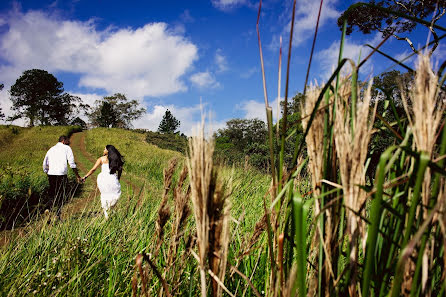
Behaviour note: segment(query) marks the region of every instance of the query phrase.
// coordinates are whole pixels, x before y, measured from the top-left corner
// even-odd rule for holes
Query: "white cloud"
[[[406,51],[398,53],[394,58],[399,61],[408,66],[413,68],[417,55],[412,55],[410,58],[409,56],[414,52],[410,51],[406,50]],[[392,65],[394,64],[393,62]]]
[[[228,65],[226,57],[222,54],[222,50],[221,49],[217,49],[215,56],[215,62],[217,66],[217,72],[224,72],[228,70]]]
[[[319,63],[321,71],[320,72],[319,79],[326,80],[330,77],[336,68],[338,63],[339,49],[340,45],[340,41],[334,41],[329,47],[318,52],[315,57]],[[362,60],[367,57],[371,51],[370,47],[364,46],[366,43],[377,46],[382,39],[380,33],[375,35],[372,40],[358,43],[353,42],[348,38],[345,39],[343,54],[343,58],[350,58],[356,65],[359,58]],[[372,57],[359,69],[362,74],[368,75],[372,74],[373,66]],[[351,71],[350,63],[347,62],[343,69],[348,72]]]
[[[228,11],[241,6],[246,6],[253,7],[253,4],[248,0],[211,0],[212,3],[214,7],[223,11]]]
[[[256,73],[260,72],[258,67],[253,67],[245,71],[240,73],[240,77],[245,79],[249,78]]]
[[[215,79],[213,75],[209,72],[199,72],[194,74],[190,77],[190,81],[195,85],[200,88],[215,88],[220,86],[220,85]]]
[[[181,32],[170,29],[166,23],[151,23],[136,29],[129,28],[116,30],[112,29],[99,30],[93,21],[84,22],[63,20],[54,16],[41,11],[32,11],[25,13],[16,11],[2,17],[3,26],[7,26],[0,36],[0,59],[6,62],[0,68],[0,81],[9,87],[24,70],[34,68],[42,68],[50,72],[63,71],[80,75],[79,86],[103,89],[109,93],[122,92],[130,97],[157,96],[170,94],[187,90],[183,77],[198,57],[196,46],[184,37]]]
[[[187,23],[193,23],[195,20],[190,13],[191,12],[187,9],[180,15],[180,20],[181,18],[182,22]]]
[[[313,37],[320,5],[320,1],[308,0],[302,0],[296,2],[295,20],[293,32],[293,46],[295,47],[299,46],[308,39]],[[337,27],[336,22],[337,18],[340,16],[341,12],[336,9],[337,0],[328,0],[324,1],[321,13],[319,25],[320,30],[325,24],[329,23]],[[293,1],[288,1],[283,10],[285,13],[279,18],[282,22],[286,19],[286,23],[280,35],[285,36],[289,36],[291,27],[290,13],[292,10]],[[279,36],[275,35],[268,47],[269,49],[274,50],[279,49]]]
[[[201,123],[201,116],[203,108],[199,104],[191,107],[180,107],[173,105],[156,105],[150,108],[147,108],[147,113],[141,118],[134,122],[134,127],[139,128],[148,129],[152,131],[157,131],[159,125],[167,109],[171,110],[172,115],[180,121],[180,125],[179,130],[186,135],[191,136],[195,134],[196,127]],[[211,112],[209,121],[207,121],[206,125],[211,131],[215,131],[223,127],[224,127],[226,121],[222,121],[218,122],[213,120],[214,116]]]
[[[432,55],[432,63],[433,67],[437,72],[442,62],[443,63],[445,61],[446,57],[446,45],[442,44],[439,44],[439,45],[436,49]]]
[[[252,119],[256,118],[261,120],[265,122],[266,123],[267,122],[266,115],[265,105],[264,101],[251,100],[247,100],[242,102],[235,107],[243,112],[243,118],[248,119]],[[273,112],[273,122],[277,122],[277,111],[279,110],[277,105],[278,101],[276,97],[275,101],[269,102],[269,104],[272,108]],[[283,100],[283,98],[280,99]]]

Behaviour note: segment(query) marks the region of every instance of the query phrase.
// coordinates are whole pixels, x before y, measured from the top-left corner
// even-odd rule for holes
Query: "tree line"
[[[85,128],[88,124],[78,116],[82,113],[86,114],[92,126],[101,127],[108,127],[131,128],[131,121],[141,117],[145,112],[144,108],[139,106],[138,101],[129,99],[123,94],[117,93],[111,96],[106,96],[95,102],[94,107],[84,103],[80,97],[65,92],[63,85],[53,74],[41,69],[33,69],[24,71],[11,87],[9,91],[13,114],[5,119],[12,122],[18,119],[25,119],[29,126],[42,125],[78,125]],[[4,120],[4,114],[0,111],[0,117]]]

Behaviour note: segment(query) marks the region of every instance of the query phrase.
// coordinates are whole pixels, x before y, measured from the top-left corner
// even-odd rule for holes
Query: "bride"
[[[120,178],[122,173],[123,159],[122,155],[119,152],[113,145],[107,145],[104,150],[104,155],[98,159],[92,168],[82,179],[84,182],[101,164],[101,172],[97,178],[97,185],[101,193],[101,204],[106,219],[108,219],[108,212],[117,202],[121,194]]]

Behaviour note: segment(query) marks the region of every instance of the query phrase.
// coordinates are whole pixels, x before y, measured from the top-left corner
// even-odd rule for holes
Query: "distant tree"
[[[284,164],[291,165],[294,152],[295,148],[295,142],[299,143],[303,141],[303,134],[304,132],[302,127],[301,112],[301,104],[303,104],[305,99],[303,93],[298,92],[295,96],[288,100],[287,115],[287,132],[286,136],[289,140],[285,142],[284,159]],[[282,132],[282,127],[284,120],[280,119],[279,123],[279,127],[280,135]],[[284,111],[284,101],[282,101],[281,104],[282,116]],[[303,152],[305,155],[306,151]]]
[[[338,21],[338,26],[342,28],[345,17],[347,21],[347,34],[351,34],[356,26],[363,34],[369,34],[373,32],[381,32],[384,39],[389,34],[399,40],[406,40],[414,52],[417,52],[413,44],[409,38],[400,34],[412,32],[418,24],[417,22],[388,13],[382,11],[374,7],[363,5],[354,5],[353,9],[349,9],[341,15]],[[432,53],[438,46],[439,42],[439,38],[434,28],[430,26],[430,23],[434,24],[446,13],[446,1],[442,0],[426,0],[422,1],[416,0],[402,0],[398,1],[390,0],[370,0],[368,3],[420,19],[427,20],[429,24],[424,24],[432,33],[435,43],[431,51]]]
[[[244,163],[246,157],[251,165],[259,169],[265,170],[269,164],[269,149],[267,143],[267,131],[265,122],[258,119],[233,119],[226,122],[226,127],[218,130],[215,134],[215,152],[216,158],[222,161],[230,163]]]
[[[77,118],[72,119],[70,123],[68,124],[74,126],[79,126],[83,129],[86,129],[87,127],[87,123],[79,117],[75,117]]]
[[[65,125],[69,122],[70,118],[76,110],[77,104],[81,102],[80,98],[64,92],[63,83],[58,81],[53,75],[44,70],[36,69],[26,70],[16,81],[14,85],[12,85],[10,90],[11,100],[13,104],[12,109],[17,112],[7,119],[12,120],[23,118],[28,118],[30,127],[37,124],[44,125]]]
[[[377,117],[374,122],[375,133],[373,133],[369,144],[370,160],[367,170],[367,175],[370,179],[374,179],[379,160],[382,154],[387,148],[395,143],[395,137],[386,125],[391,125],[393,130],[403,136],[404,131],[401,131],[397,122],[397,118],[404,121],[406,117],[402,101],[402,91],[407,95],[412,87],[413,74],[409,73],[402,73],[396,70],[385,72],[373,78],[371,108],[377,104]],[[395,109],[392,109],[391,100]]]
[[[243,151],[249,144],[254,143],[266,143],[267,130],[265,122],[259,119],[232,119],[226,122],[226,127],[217,131],[217,137],[227,137],[235,146],[239,148]]]
[[[178,129],[180,125],[180,121],[176,119],[168,109],[167,109],[160,123],[158,128],[158,132],[165,133],[175,133],[177,129]]]
[[[131,122],[141,117],[146,112],[145,108],[140,107],[138,101],[127,99],[124,94],[117,93],[112,96],[107,96],[100,100],[96,101],[95,105],[88,114],[89,119],[94,126],[102,127],[123,128],[132,128]]]
[[[5,116],[2,111],[2,109],[0,106],[0,120],[4,119]],[[0,84],[0,92],[4,87],[4,85],[2,84]]]

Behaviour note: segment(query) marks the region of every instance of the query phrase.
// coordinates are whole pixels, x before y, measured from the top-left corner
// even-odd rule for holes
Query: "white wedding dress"
[[[97,185],[101,193],[101,205],[103,209],[106,218],[108,218],[108,214],[107,211],[116,204],[121,194],[121,187],[120,183],[118,179],[118,173],[110,174],[109,163],[103,163],[101,167],[101,172],[97,178]]]

